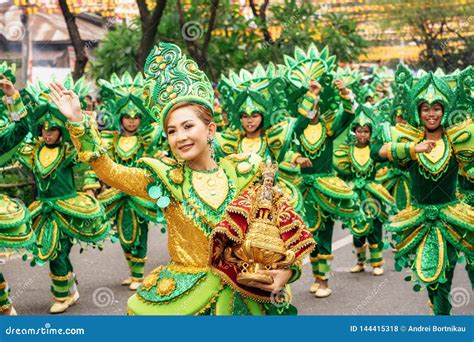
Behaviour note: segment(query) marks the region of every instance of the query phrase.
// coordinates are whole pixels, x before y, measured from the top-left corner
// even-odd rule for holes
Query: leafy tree
[[[76,58],[75,67],[73,73],[73,78],[76,80],[80,78],[84,73],[88,60],[88,58],[85,52],[85,42],[81,38],[78,27],[76,21],[76,17],[70,10],[68,4],[66,0],[59,0],[58,3],[61,9],[67,27],[71,42],[73,46],[75,52]]]
[[[259,63],[265,64],[269,62],[282,63],[284,54],[292,54],[296,45],[304,49],[314,42],[321,46],[329,45],[332,52],[344,61],[357,58],[367,44],[355,31],[356,24],[346,17],[338,16],[321,17],[317,15],[317,7],[309,0],[286,0],[282,3],[275,3],[267,7],[253,7],[258,15],[247,19],[240,13],[239,6],[226,1],[193,0],[185,5],[178,0],[175,7],[167,6],[163,13],[154,43],[161,41],[171,42],[178,45],[202,67],[213,81],[218,81],[220,75],[232,69],[236,71],[242,68],[252,68]],[[133,73],[141,69],[131,66],[133,58],[137,58],[137,41],[140,41],[141,30],[135,26],[129,29],[124,24],[111,31],[99,45],[95,52],[96,58],[92,68],[94,77],[109,77],[112,72],[122,73],[127,70]],[[278,31],[274,38],[268,37],[266,33],[270,34],[269,27]],[[175,24],[179,22],[179,30]]]
[[[364,51],[369,45],[367,41],[359,35],[356,22],[350,19],[345,15],[334,13],[329,13],[323,17],[319,29],[321,35],[320,39],[320,43],[329,46],[330,52],[337,56],[337,60],[341,62],[348,62],[356,60]]]
[[[127,71],[132,74],[138,73],[139,69],[137,63],[138,54],[141,36],[141,28],[138,24],[129,25],[122,23],[110,30],[94,51],[95,60],[91,64],[91,74],[94,79],[109,79],[114,72],[120,75]]]
[[[448,71],[452,71],[457,68],[464,68],[471,64],[472,56],[474,52],[473,37],[468,36],[474,13],[474,9],[469,2],[462,3],[460,2],[454,6],[445,1],[429,1],[423,0],[415,2],[405,0],[401,0],[396,8],[397,12],[397,19],[390,23],[386,22],[385,26],[391,25],[401,31],[409,32],[409,39],[415,43],[420,49],[419,61],[416,63],[410,63],[416,68],[420,67],[433,70],[440,67]]]

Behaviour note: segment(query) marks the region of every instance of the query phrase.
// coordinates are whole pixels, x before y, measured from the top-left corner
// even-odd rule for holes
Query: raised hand
[[[309,81],[309,91],[316,96],[319,94],[322,89],[322,87],[320,83],[317,80],[313,79]]]
[[[74,122],[78,122],[82,121],[83,116],[79,99],[77,95],[72,91],[67,89],[59,83],[50,83],[50,98],[52,102],[56,105],[59,110],[69,121]]]
[[[14,86],[13,83],[2,74],[0,74],[0,88],[6,95],[6,96],[12,97],[16,92],[17,91]]]
[[[347,95],[349,94],[349,90],[346,88],[345,83],[341,80],[336,80],[335,79],[334,84],[339,91],[342,95]]]

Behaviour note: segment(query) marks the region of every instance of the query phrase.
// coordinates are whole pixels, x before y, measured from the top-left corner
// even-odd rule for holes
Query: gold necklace
[[[205,173],[197,171],[192,171],[192,179],[191,179],[193,188],[201,199],[214,210],[219,209],[222,204],[226,199],[228,195],[229,191],[229,187],[228,180],[223,169],[219,168],[216,172],[209,173]]]

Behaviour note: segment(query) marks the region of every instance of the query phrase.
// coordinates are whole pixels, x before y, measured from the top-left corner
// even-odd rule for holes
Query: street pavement
[[[293,302],[297,307],[300,315],[427,315],[432,314],[427,304],[427,291],[416,292],[411,289],[415,283],[403,280],[410,273],[406,271],[394,272],[393,252],[389,250],[383,251],[386,263],[384,275],[376,277],[371,274],[371,268],[367,267],[364,273],[352,274],[348,271],[355,263],[355,256],[351,237],[347,230],[342,230],[338,224],[334,231],[333,246],[335,256],[330,284],[333,294],[329,297],[322,299],[315,298],[308,290],[313,281],[309,260],[305,263],[302,278],[292,285],[293,295]],[[75,245],[70,255],[79,283],[78,287],[81,297],[77,304],[67,311],[67,315],[125,315],[127,299],[131,296],[132,292],[119,284],[128,276],[126,262],[119,244],[107,241],[102,252],[91,248],[79,253],[80,247]],[[8,257],[0,257],[0,271],[3,272],[9,284],[14,305],[19,315],[47,315],[51,300],[49,270],[48,265],[41,267],[30,267],[28,262],[22,261],[20,255],[12,255]],[[458,264],[455,273],[452,292],[453,315],[474,315],[474,296],[463,264]],[[146,266],[147,273],[159,265],[167,263],[169,259],[167,251],[167,236],[161,232],[159,228],[154,227],[149,230],[149,259]]]

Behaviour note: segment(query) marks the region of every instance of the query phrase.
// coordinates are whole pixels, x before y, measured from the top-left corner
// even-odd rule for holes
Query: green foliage
[[[127,71],[132,75],[138,72],[136,63],[136,59],[141,37],[141,30],[140,25],[134,23],[130,25],[123,23],[112,28],[100,43],[98,48],[94,50],[94,59],[91,65],[90,73],[93,79],[109,79],[112,74],[116,73],[120,75]]]
[[[0,172],[0,184],[8,184],[13,186],[8,188],[1,189],[1,193],[6,195],[12,198],[16,198],[22,200],[28,206],[33,200],[33,187],[29,185],[17,186],[12,185],[24,184],[32,181],[31,175],[29,175],[27,171],[23,171],[22,169],[16,169],[14,170],[4,171]]]
[[[335,13],[330,13],[323,17],[322,25],[320,27],[321,37],[320,42],[328,46],[329,46],[331,54],[336,55],[339,62],[348,62],[356,60],[363,53],[364,49],[368,47],[368,42],[359,35],[357,30],[356,23],[348,18],[347,16]]]
[[[272,3],[267,10],[267,21],[266,25],[258,18],[248,19],[240,13],[239,6],[226,1],[219,2],[215,27],[206,52],[203,48],[211,12],[209,0],[192,0],[190,6],[184,5],[183,13],[186,29],[181,29],[179,14],[175,6],[167,6],[161,19],[157,35],[157,43],[161,41],[170,42],[179,45],[185,53],[193,57],[202,55],[205,59],[198,62],[212,80],[217,82],[221,74],[233,69],[237,71],[242,68],[252,69],[259,63],[266,64],[271,61],[276,64],[283,63],[283,54],[292,55],[296,45],[306,50],[313,41],[320,47],[329,45],[331,54],[338,56],[338,60],[346,61],[355,59],[362,53],[367,44],[357,32],[355,23],[345,16],[337,15],[317,16],[318,7],[309,0],[286,0],[281,3]],[[135,57],[138,50],[141,32],[138,19],[132,29],[123,24],[110,31],[95,51],[96,59],[93,63],[92,74],[94,78],[109,78],[114,71],[118,74],[128,71],[132,74],[136,73]],[[262,32],[267,27],[276,28],[281,34],[272,41],[265,41]]]
[[[453,6],[447,5],[445,1],[439,0],[432,1],[422,0],[416,2],[405,0],[400,0],[397,10],[397,16],[395,20],[383,23],[385,27],[392,27],[398,30],[411,33],[407,40],[415,42],[421,49],[418,62],[404,61],[415,68],[422,68],[428,70],[434,70],[439,67],[446,71],[451,72],[458,68],[462,69],[471,65],[474,52],[474,37],[470,36],[474,8],[470,2],[459,2]]]

